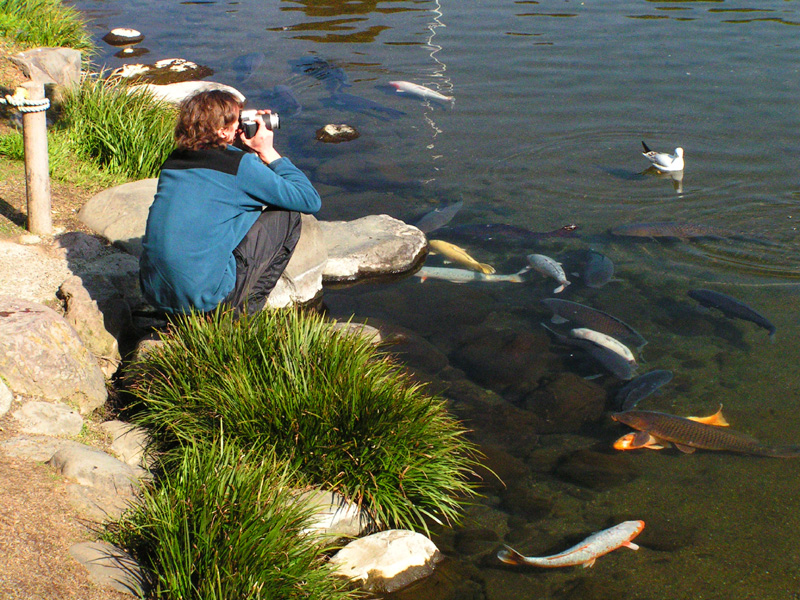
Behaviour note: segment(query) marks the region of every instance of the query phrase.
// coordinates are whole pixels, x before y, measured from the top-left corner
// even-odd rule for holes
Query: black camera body
[[[255,135],[258,129],[258,123],[255,119],[257,115],[257,110],[244,110],[240,112],[239,126],[242,131],[245,138],[250,139]],[[280,119],[278,113],[273,113],[262,115],[265,126],[269,129],[273,131],[280,128]]]

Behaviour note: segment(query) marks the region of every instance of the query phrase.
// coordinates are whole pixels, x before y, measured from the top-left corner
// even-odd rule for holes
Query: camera
[[[256,133],[259,125],[255,119],[257,115],[257,110],[244,110],[240,112],[239,126],[243,132],[244,136],[248,139],[252,138]],[[280,119],[278,113],[273,112],[268,114],[261,115],[267,128],[271,130],[275,130],[280,128]]]

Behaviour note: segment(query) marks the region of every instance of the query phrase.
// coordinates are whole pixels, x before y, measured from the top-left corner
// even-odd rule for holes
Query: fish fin
[[[420,283],[424,283],[428,278],[427,276],[423,275],[421,276],[420,277]]]
[[[594,565],[596,560],[595,558],[591,558],[582,564],[583,569],[584,568],[590,568]]]
[[[551,322],[555,324],[561,324],[569,321],[569,319],[563,317],[558,315],[553,315],[552,319],[551,317]]]
[[[688,417],[688,419],[692,420],[699,423],[715,426],[724,427],[728,427],[729,423],[722,414],[722,406],[721,404],[717,412],[707,417]]]
[[[675,443],[674,442],[675,447],[681,452],[686,454],[690,454],[695,452],[695,448],[683,444]]]
[[[498,551],[497,558],[501,561],[507,564],[518,565],[522,565],[526,564],[525,557],[514,549],[504,544],[504,548]]]
[[[635,551],[640,549],[638,548],[641,548],[636,544],[630,541],[622,543],[622,546],[630,549]]]
[[[638,431],[632,436],[630,446],[634,448],[644,447],[650,444],[656,440],[649,432],[645,431]]]
[[[554,295],[555,294],[557,294],[561,292],[565,289],[566,285],[562,285],[553,290]]]
[[[478,266],[481,273],[488,274],[492,274],[496,273],[496,269],[492,266],[484,263],[478,263]]]

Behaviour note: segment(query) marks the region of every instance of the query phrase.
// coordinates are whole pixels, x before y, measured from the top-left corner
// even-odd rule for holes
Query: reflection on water
[[[540,0],[461,2],[441,0],[257,2],[169,5],[150,0],[127,3],[80,0],[75,4],[93,16],[98,39],[112,20],[143,30],[154,60],[179,56],[213,67],[219,80],[239,87],[256,107],[276,102],[288,118],[276,137],[279,148],[309,174],[323,195],[322,219],[351,219],[380,212],[409,221],[454,205],[447,231],[434,233],[503,273],[518,273],[532,252],[561,261],[572,284],[556,296],[612,314],[635,329],[649,342],[636,356],[640,373],[671,371],[674,379],[641,401],[640,408],[683,416],[712,414],[721,405],[732,427],[767,443],[800,443],[797,308],[800,302],[800,249],[795,221],[800,218],[796,173],[800,39],[790,25],[800,22],[799,3],[780,0],[686,0],[595,2]],[[395,595],[410,600],[427,598],[604,599],[608,598],[737,600],[797,598],[800,587],[800,501],[797,490],[800,462],[702,451],[686,456],[673,449],[616,452],[611,444],[629,430],[607,416],[623,383],[584,349],[559,345],[543,327],[553,315],[540,301],[553,296],[554,281],[530,272],[523,283],[454,283],[415,278],[325,292],[325,303],[333,316],[366,318],[398,336],[391,349],[435,391],[446,395],[486,454],[486,463],[505,483],[484,473],[485,496],[458,527],[437,530],[435,540],[448,559],[431,578]],[[494,557],[504,542],[529,555],[556,553],[600,529],[635,518],[646,521],[638,553],[618,551],[601,558],[593,569],[523,570],[502,565]],[[730,295],[767,317],[778,328],[774,345],[756,325],[705,309],[686,294],[701,287]],[[680,223],[725,235],[632,238],[612,235],[613,228],[638,223]],[[687,165],[681,176],[652,174],[641,154],[641,139],[661,148],[684,147]],[[458,99],[452,108],[397,95],[388,81],[416,82]],[[334,146],[316,143],[313,133],[324,123],[345,122],[359,129],[359,139]],[[613,276],[600,287],[587,271],[587,257],[599,254],[613,264]],[[571,236],[548,235],[566,224],[578,225]],[[449,267],[440,256],[430,256],[428,266]],[[109,66],[123,64],[108,48]],[[188,27],[199,35],[177,35]]]

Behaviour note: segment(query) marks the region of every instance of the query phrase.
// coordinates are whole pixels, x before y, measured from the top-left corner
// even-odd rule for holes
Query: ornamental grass
[[[258,600],[275,599],[336,600],[354,597],[323,563],[324,548],[320,537],[307,533],[310,511],[292,496],[291,484],[294,479],[289,469],[268,452],[245,451],[220,438],[213,444],[188,444],[172,457],[156,484],[143,487],[141,501],[118,522],[107,527],[105,538],[129,550],[150,575],[151,597],[167,600]]]
[[[470,477],[476,464],[476,449],[465,437],[465,430],[448,413],[443,399],[426,394],[393,360],[356,335],[335,332],[320,316],[294,310],[266,311],[236,320],[227,312],[181,317],[163,337],[164,343],[132,365],[133,393],[138,399],[136,421],[149,429],[167,452],[204,441],[214,440],[223,429],[226,437],[242,447],[275,454],[290,465],[310,484],[336,491],[360,505],[377,527],[426,528],[429,521],[443,523],[458,520],[463,502],[475,492]]]
[[[175,109],[144,90],[131,90],[125,83],[106,79],[96,76],[91,76],[65,94],[62,105],[62,117],[59,125],[65,129],[77,155],[93,160],[106,171],[133,179],[154,177],[174,147]]]
[[[26,48],[39,47],[69,47],[92,54],[95,47],[78,10],[58,0],[0,0],[0,36]]]

